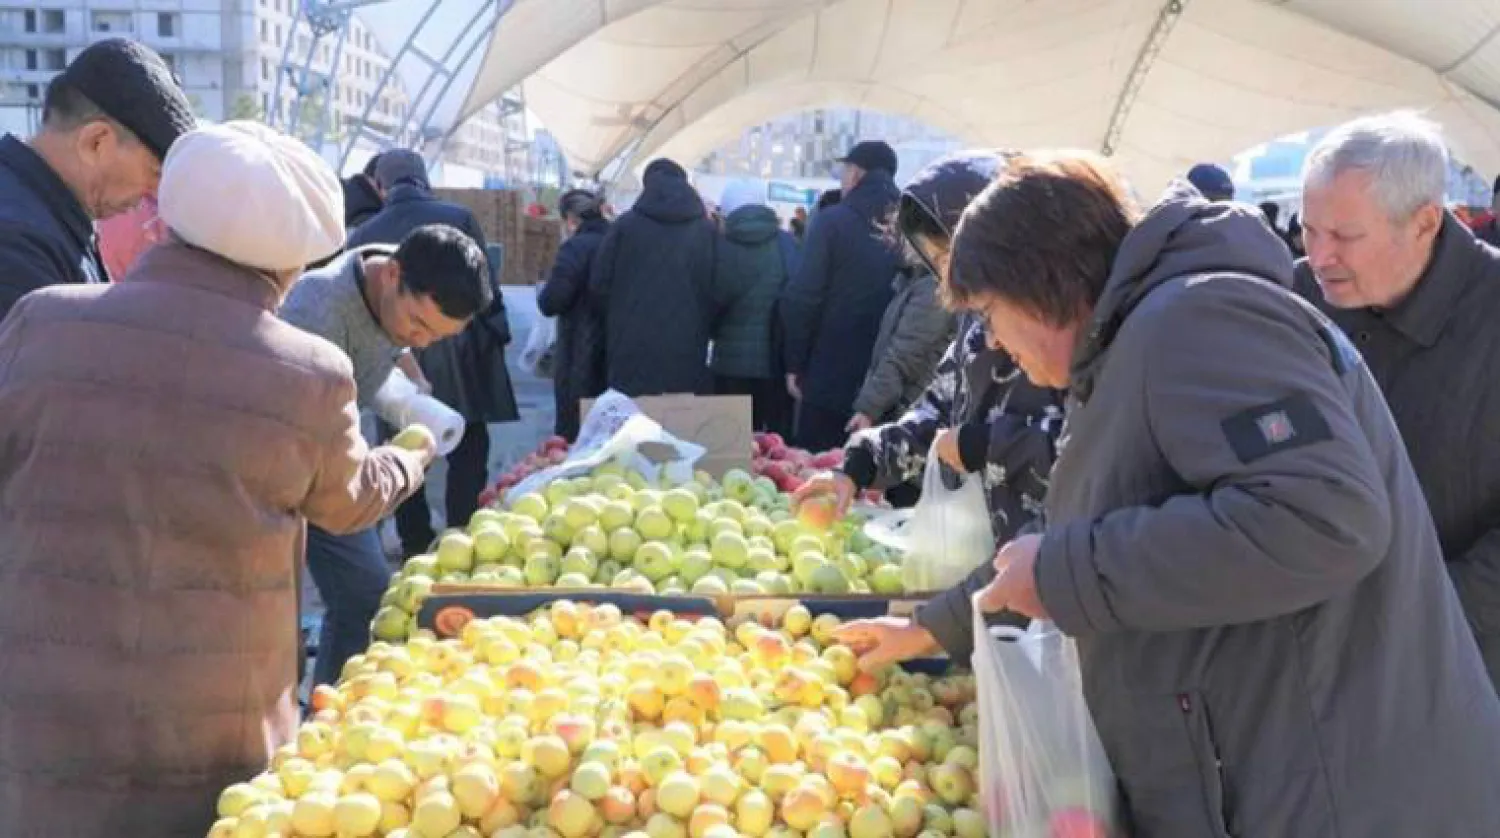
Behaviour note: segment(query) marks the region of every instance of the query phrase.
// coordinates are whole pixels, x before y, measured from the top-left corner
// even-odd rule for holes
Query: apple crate
[[[896,615],[907,616],[926,599],[919,597],[888,597],[853,595],[820,597],[722,597],[654,595],[599,588],[577,589],[498,589],[458,585],[436,587],[417,612],[417,628],[432,630],[439,638],[457,637],[469,621],[499,616],[522,616],[560,600],[616,605],[624,613],[644,620],[657,611],[665,610],[689,619],[708,616],[725,619],[748,616],[768,626],[776,624],[793,605],[802,604],[815,618],[828,613],[844,621]],[[941,674],[952,665],[945,656],[911,661],[904,666],[908,671]]]

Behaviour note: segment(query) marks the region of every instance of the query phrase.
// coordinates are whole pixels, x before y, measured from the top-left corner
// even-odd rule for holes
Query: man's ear
[[[1416,231],[1418,238],[1424,241],[1434,240],[1439,232],[1444,216],[1444,209],[1437,204],[1429,203],[1418,209],[1415,215]]]
[[[77,129],[75,137],[75,148],[82,161],[91,165],[98,165],[119,142],[113,127],[103,120],[96,120],[87,123]]]

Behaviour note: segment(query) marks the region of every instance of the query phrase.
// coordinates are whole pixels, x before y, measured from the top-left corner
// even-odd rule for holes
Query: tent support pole
[[[1160,9],[1155,22],[1139,49],[1122,89],[1115,102],[1101,147],[1103,156],[1111,156],[1117,151],[1131,110],[1170,34],[1183,13],[1189,0],[1167,0]]]

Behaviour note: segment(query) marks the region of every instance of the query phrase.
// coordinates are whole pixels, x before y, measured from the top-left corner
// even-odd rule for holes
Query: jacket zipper
[[[1201,733],[1206,738],[1209,752],[1212,757],[1214,774],[1219,786],[1219,811],[1216,813],[1223,835],[1233,838],[1228,826],[1229,821],[1226,806],[1227,785],[1222,760],[1218,746],[1212,735],[1211,728],[1205,715]],[[1196,727],[1193,723],[1193,702],[1191,694],[1184,692],[1177,695],[1179,708],[1190,731],[1196,732]]]

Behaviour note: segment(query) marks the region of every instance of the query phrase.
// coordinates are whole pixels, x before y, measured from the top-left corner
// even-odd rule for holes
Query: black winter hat
[[[389,190],[401,185],[410,185],[425,189],[431,187],[425,159],[415,151],[408,149],[393,149],[380,153],[376,159],[374,178],[382,189]]]
[[[650,163],[645,169],[642,177],[643,181],[658,176],[667,176],[683,180],[687,180],[687,174],[684,168],[676,162],[667,158],[658,158]]]
[[[836,162],[853,164],[867,171],[882,170],[894,176],[898,168],[898,157],[890,145],[882,141],[864,141],[855,144],[844,157],[839,158]]]
[[[110,38],[96,42],[80,52],[52,83],[70,86],[94,104],[108,116],[128,129],[160,159],[164,159],[169,148],[179,136],[197,127],[189,101],[180,84],[161,56],[144,44],[125,38]]]

